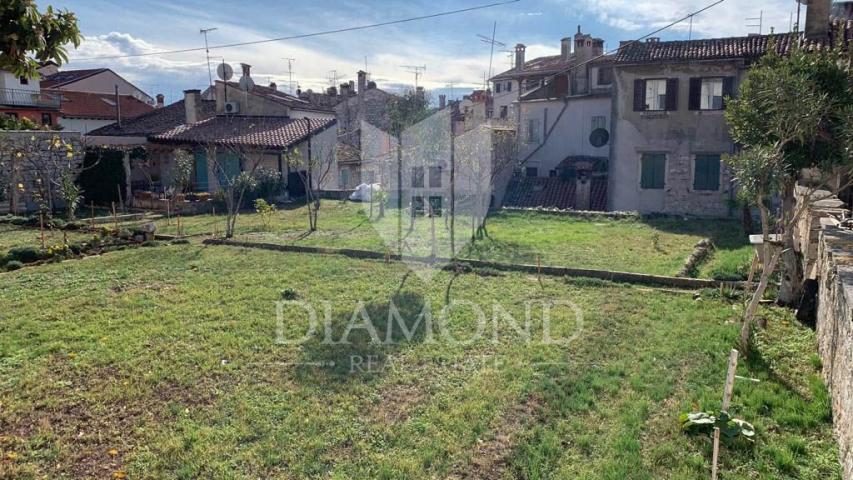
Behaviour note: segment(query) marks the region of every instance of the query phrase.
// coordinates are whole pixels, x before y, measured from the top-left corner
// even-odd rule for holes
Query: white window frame
[[[667,79],[663,78],[645,79],[645,103],[646,111],[666,111],[667,101]]]

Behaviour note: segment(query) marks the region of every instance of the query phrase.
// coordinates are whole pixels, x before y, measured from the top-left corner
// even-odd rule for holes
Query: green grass
[[[41,231],[37,228],[0,224],[0,259],[11,249],[19,247],[33,247],[40,248],[41,244]],[[63,243],[66,239],[71,243],[86,241],[92,239],[93,234],[76,231],[45,230],[45,245],[48,247]]]
[[[535,264],[539,258],[542,264],[666,275],[677,274],[696,243],[703,238],[711,238],[717,248],[709,261],[699,269],[700,277],[726,279],[745,278],[751,251],[737,221],[719,220],[665,218],[616,220],[607,218],[585,219],[536,213],[507,212],[503,211],[490,215],[487,225],[490,236],[472,245],[467,244],[470,237],[470,219],[461,215],[457,220],[457,249],[464,257]],[[238,239],[298,245],[364,249],[376,251],[396,250],[397,223],[394,210],[389,208],[383,221],[369,220],[363,205],[349,202],[325,201],[320,211],[319,230],[307,235],[307,212],[301,205],[282,209],[275,216],[269,229],[265,229],[260,217],[253,213],[240,214],[236,233]],[[402,233],[408,246],[405,251],[410,254],[427,256],[431,251],[431,225],[429,219],[420,216],[410,232],[408,218],[404,219]],[[181,218],[183,233],[193,235],[225,232],[224,216],[201,215]],[[436,219],[436,230],[439,255],[449,256],[449,235],[444,219]],[[157,221],[160,233],[177,233],[177,219]]]
[[[543,278],[520,274],[485,276],[437,271],[427,282],[400,264],[191,244],[113,252],[99,257],[0,274],[0,478],[106,478],[120,470],[132,478],[412,478],[567,478],[612,479],[709,478],[710,438],[684,436],[676,422],[680,411],[719,408],[728,351],[737,340],[741,304],[601,281]],[[791,347],[765,348],[753,362],[740,362],[738,373],[761,381],[735,383],[732,413],[753,423],[758,431],[756,444],[725,445],[721,454],[723,479],[771,478],[840,479],[826,391],[815,374],[813,339],[782,310],[769,310],[768,316],[787,330],[767,334],[800,337]],[[324,345],[321,327],[302,345],[276,345],[275,303],[287,287],[324,314],[323,301],[329,301],[335,339],[341,334],[360,300],[383,333],[390,298],[409,321],[427,304],[438,313],[449,299],[482,305],[490,318],[495,303],[522,322],[526,301],[571,300],[583,311],[582,324],[565,308],[554,308],[550,322],[554,337],[579,334],[568,346],[523,342],[506,322],[477,339],[475,315],[463,306],[449,314],[445,328],[464,344],[429,338],[421,329],[410,340],[374,345],[363,329],[353,332],[351,345]],[[307,329],[306,314],[294,307],[284,309],[284,337],[299,338]],[[380,367],[371,372],[350,372],[350,358],[371,355]],[[808,373],[805,390],[782,379],[785,374]],[[542,331],[541,310],[531,309],[534,339]]]

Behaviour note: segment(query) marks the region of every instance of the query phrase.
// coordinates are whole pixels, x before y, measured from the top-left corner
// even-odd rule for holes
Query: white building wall
[[[609,143],[602,147],[594,147],[589,141],[593,126],[593,117],[604,117],[607,131],[611,131],[611,100],[608,95],[570,98],[565,112],[560,117],[560,112],[564,104],[562,100],[541,100],[521,102],[521,122],[519,126],[519,158],[524,159],[543,142],[546,132],[557,122],[554,132],[539,150],[525,163],[523,167],[537,167],[539,176],[548,176],[548,172],[556,168],[566,157],[580,155],[588,156],[609,157],[610,149]],[[538,123],[538,141],[529,142],[530,119]]]
[[[115,123],[115,120],[95,119],[69,118],[60,117],[59,124],[62,126],[64,131],[79,132],[85,135],[89,132],[98,128]]]
[[[0,88],[24,90],[35,92],[39,92],[40,90],[38,77],[30,78],[27,85],[22,85],[18,76],[6,71],[0,71]]]
[[[112,71],[105,71],[58,88],[61,90],[76,91],[98,93],[115,93],[115,86],[118,85],[118,93],[130,95],[146,103],[153,103],[153,98],[143,91]]]

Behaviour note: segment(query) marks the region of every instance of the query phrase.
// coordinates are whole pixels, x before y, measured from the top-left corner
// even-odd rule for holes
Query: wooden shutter
[[[665,107],[667,111],[677,111],[678,107],[678,78],[671,78],[667,79],[666,86],[666,105]]]
[[[701,109],[701,97],[702,77],[694,77],[690,78],[689,91],[689,110],[693,111]]]
[[[666,156],[663,154],[643,154],[641,161],[641,188],[646,189],[663,189],[665,182],[665,168]]]
[[[634,82],[634,111],[646,111],[646,84],[645,80],[641,79],[635,79]]]
[[[694,176],[694,190],[713,191],[719,190],[720,166],[720,155],[698,155],[695,157]]]
[[[725,108],[726,102],[726,98],[734,98],[734,87],[735,77],[725,77],[723,80],[723,86],[722,90],[723,98],[723,108]]]

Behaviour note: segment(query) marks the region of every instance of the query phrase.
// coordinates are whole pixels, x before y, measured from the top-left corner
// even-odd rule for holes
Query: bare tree
[[[307,118],[299,121],[307,122],[309,136],[305,143],[304,152],[297,148],[290,150],[286,155],[288,165],[296,169],[305,191],[310,233],[316,231],[321,203],[320,191],[326,183],[335,163],[334,142],[320,142],[312,133],[312,120]]]

